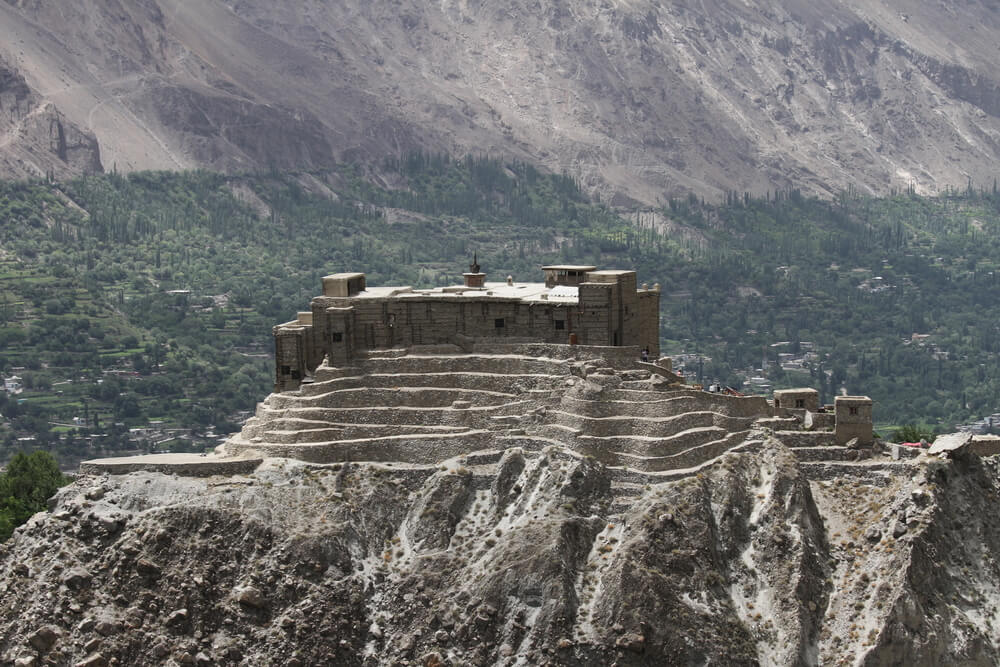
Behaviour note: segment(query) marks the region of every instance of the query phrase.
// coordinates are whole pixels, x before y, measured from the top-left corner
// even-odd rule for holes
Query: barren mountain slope
[[[986,665],[997,661],[997,564],[996,472],[976,459],[913,467],[913,478],[843,465],[828,480],[808,480],[793,453],[772,440],[755,452],[731,453],[696,476],[645,487],[635,498],[616,497],[608,468],[557,446],[535,454],[512,448],[492,466],[456,459],[439,468],[356,464],[315,465],[270,458],[253,475],[196,479],[150,473],[82,479],[58,494],[52,514],[40,514],[0,548],[0,656],[6,662],[40,655],[54,664],[156,663],[402,665],[488,665],[833,664]]]
[[[41,100],[28,86],[21,75],[0,63],[0,171],[9,174],[70,176],[84,172],[98,172],[102,170],[98,142],[92,134],[82,131],[62,114],[50,101]]]
[[[829,193],[851,184],[872,192],[913,184],[925,189],[991,179],[1000,148],[1000,90],[995,74],[1000,34],[1000,11],[989,3],[854,2],[847,0],[754,4],[725,0],[667,3],[650,0],[524,0],[397,3],[238,0],[47,3],[36,0],[0,2],[0,42],[4,61],[21,73],[41,102],[54,102],[69,121],[98,136],[105,164],[127,169],[202,165],[225,169],[323,166],[344,158],[375,161],[417,146],[456,152],[489,150],[572,172],[609,199],[615,194],[649,202],[681,190],[764,189],[791,184]]]

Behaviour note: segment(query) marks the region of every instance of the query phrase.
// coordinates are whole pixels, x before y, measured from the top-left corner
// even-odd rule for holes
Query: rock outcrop
[[[0,548],[0,659],[21,664],[192,664],[486,665],[821,664],[993,664],[997,661],[998,543],[996,463],[977,458],[884,466],[838,463],[835,471],[810,468],[762,430],[757,446],[725,455],[696,474],[659,483],[648,478],[625,486],[606,465],[560,446],[458,457],[439,466],[359,463],[316,464],[268,458],[254,473],[191,479],[149,472],[80,478]]]
[[[66,116],[51,102],[43,99],[30,88],[21,73],[7,66],[0,57],[0,174],[39,177],[51,176],[64,177],[103,171],[98,143],[94,135],[82,129]]]
[[[0,548],[0,660],[13,664],[584,665],[736,664],[791,665],[847,664],[982,665],[1000,661],[1000,569],[993,555],[1000,547],[998,462],[966,446],[944,458],[925,454],[903,461],[795,435],[795,417],[770,417],[764,399],[718,396],[677,385],[670,373],[649,364],[611,365],[571,346],[494,346],[491,353],[376,352],[346,368],[321,367],[300,391],[272,395],[241,433],[225,445],[228,457],[150,457],[85,464],[80,477]]]

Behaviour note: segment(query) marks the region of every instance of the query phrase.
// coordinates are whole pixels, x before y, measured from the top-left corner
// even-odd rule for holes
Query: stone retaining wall
[[[576,441],[583,446],[594,448],[601,447],[613,451],[640,456],[669,456],[694,447],[725,437],[728,432],[720,428],[714,427],[703,427],[682,432],[672,436],[661,438],[649,438],[637,436],[616,436],[600,437],[589,435],[578,435]]]
[[[449,436],[441,434],[393,436],[378,438],[320,443],[281,444],[248,442],[238,438],[231,439],[226,446],[228,452],[252,454],[259,456],[292,458],[315,463],[325,463],[357,461],[405,462],[415,464],[432,464],[470,452],[493,447],[497,433],[478,430]]]
[[[773,435],[786,446],[792,448],[808,447],[831,446],[836,445],[836,440],[834,432],[830,431],[774,431]]]
[[[81,475],[90,474],[125,474],[142,471],[184,476],[203,477],[218,475],[250,474],[262,463],[262,458],[233,458],[221,459],[210,456],[200,457],[195,454],[164,454],[92,460],[81,462],[79,471]]]

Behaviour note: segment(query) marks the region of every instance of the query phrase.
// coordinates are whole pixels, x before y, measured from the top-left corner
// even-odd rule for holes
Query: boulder
[[[27,637],[27,642],[34,648],[40,652],[44,653],[51,649],[62,633],[57,627],[49,625],[41,627]]]

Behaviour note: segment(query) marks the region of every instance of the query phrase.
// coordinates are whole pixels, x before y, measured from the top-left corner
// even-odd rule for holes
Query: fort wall
[[[365,351],[458,343],[460,339],[531,342],[635,349],[634,361],[641,356],[656,360],[659,355],[659,286],[637,288],[635,271],[596,271],[589,267],[545,267],[545,283],[481,283],[477,264],[473,263],[465,285],[428,290],[415,290],[409,287],[368,288],[364,273],[342,273],[323,277],[323,294],[312,299],[310,311],[301,313],[297,320],[275,327],[275,392],[295,390],[304,382],[310,382],[315,371],[326,357],[332,365],[344,365]]]

